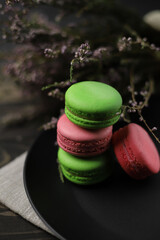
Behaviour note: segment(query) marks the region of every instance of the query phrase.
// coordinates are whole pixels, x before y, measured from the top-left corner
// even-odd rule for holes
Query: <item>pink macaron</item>
[[[64,150],[74,155],[81,156],[94,156],[103,153],[109,146],[111,141],[112,133],[112,126],[106,128],[100,129],[86,129],[79,126],[73,123],[69,120],[65,114],[63,115],[62,115],[58,121],[57,126],[57,141],[59,146]]]
[[[135,179],[143,179],[153,174],[155,174],[159,172],[160,168],[160,160],[158,152],[152,140],[146,131],[140,126],[136,124],[132,123],[131,123],[115,132],[113,135],[112,141],[114,150],[116,156],[118,161],[125,172],[131,177]]]

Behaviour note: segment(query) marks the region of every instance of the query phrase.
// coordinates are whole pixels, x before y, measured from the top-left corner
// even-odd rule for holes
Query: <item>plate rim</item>
[[[56,129],[51,129],[53,130],[42,131],[35,139],[35,140],[32,145],[30,149],[29,150],[24,163],[23,172],[23,178],[24,186],[27,196],[32,207],[35,212],[41,220],[48,228],[53,234],[52,236],[57,238],[60,239],[66,240],[67,239],[63,237],[63,233],[64,234],[62,230],[58,231],[57,232],[54,228],[54,225],[49,224],[45,219],[46,218],[43,218],[41,214],[36,207],[36,206],[30,195],[29,190],[27,185],[27,181],[26,176],[28,163],[30,159],[30,157],[33,153],[33,150],[35,146],[36,146],[38,141],[40,137],[43,137],[43,135],[49,133],[51,131],[52,131],[53,134],[53,131],[56,132]]]
[[[44,224],[45,225],[46,225],[51,232],[50,234],[53,233],[53,236],[57,238],[58,239],[62,240],[66,240],[63,236],[50,226],[51,225],[47,223],[47,222],[42,216],[37,209],[32,200],[27,186],[26,174],[27,166],[32,150],[36,144],[38,140],[42,135],[44,132],[44,131],[41,131],[39,135],[36,138],[30,148],[25,159],[25,160],[23,168],[23,183],[26,194],[30,204],[31,204],[32,207],[34,211],[40,219]],[[51,130],[49,130],[45,131],[46,132]]]

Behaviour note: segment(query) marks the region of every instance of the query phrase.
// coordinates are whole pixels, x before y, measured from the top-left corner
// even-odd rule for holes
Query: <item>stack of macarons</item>
[[[118,91],[109,85],[103,83],[92,81],[85,81],[83,82],[75,83],[66,91],[65,98],[65,114],[61,116],[57,124],[57,141],[59,146],[58,155],[58,161],[63,175],[69,180],[75,183],[88,185],[89,184],[97,183],[105,179],[111,175],[113,168],[113,162],[109,153],[106,151],[110,145],[112,137],[112,125],[117,122],[120,117],[122,103],[122,99]]]
[[[118,91],[109,85],[103,83],[92,81],[85,81],[83,82],[75,83],[66,91],[65,98],[65,114],[61,116],[57,124],[57,141],[59,146],[58,155],[58,161],[62,174],[70,181],[79,184],[87,185],[101,182],[111,175],[113,171],[113,164],[114,160],[107,149],[112,144],[117,160],[125,172],[131,177],[137,179],[143,179],[151,175],[159,172],[160,166],[159,154],[153,142],[147,132],[137,124],[131,123],[112,134],[113,124],[119,120],[121,112],[122,99]]]

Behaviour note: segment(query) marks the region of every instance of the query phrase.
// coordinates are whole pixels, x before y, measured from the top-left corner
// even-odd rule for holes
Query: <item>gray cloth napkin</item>
[[[23,181],[23,169],[24,163],[27,153],[25,152],[14,160],[5,166],[0,169],[0,202],[13,211],[32,223],[62,240],[64,240],[58,233],[54,232],[51,233],[50,231],[37,215],[33,209],[29,201],[25,192]]]

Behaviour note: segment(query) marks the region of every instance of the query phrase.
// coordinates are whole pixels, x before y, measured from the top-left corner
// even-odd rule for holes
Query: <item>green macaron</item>
[[[117,90],[109,85],[100,82],[92,81],[85,81],[79,82],[74,84],[67,89],[65,96],[65,112],[70,121],[82,127],[87,128],[92,128],[94,129],[107,127],[117,122],[120,117],[121,112],[122,100],[121,96]]]
[[[111,175],[113,168],[113,163],[111,158],[109,154],[104,153],[95,157],[84,158],[75,156],[69,153],[64,151],[63,149],[59,148],[58,153],[58,162],[60,166],[60,168],[64,176],[70,181],[77,184],[86,185],[94,184],[100,182],[104,180]]]

